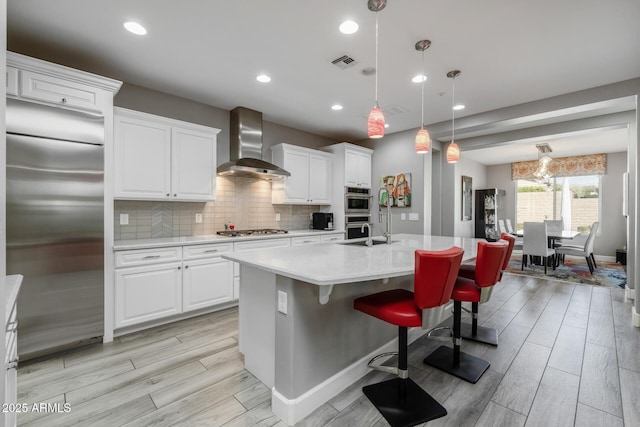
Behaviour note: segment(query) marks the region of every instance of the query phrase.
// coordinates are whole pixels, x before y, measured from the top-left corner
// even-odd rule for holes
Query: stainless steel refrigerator
[[[104,211],[104,121],[102,116],[79,112],[11,99],[7,99],[6,121],[7,125],[6,208],[7,274],[22,274],[24,278],[18,301],[18,351],[21,359],[31,358],[92,342],[101,341],[104,321]]]

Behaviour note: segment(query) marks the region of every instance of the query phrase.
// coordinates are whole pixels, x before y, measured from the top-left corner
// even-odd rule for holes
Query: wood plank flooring
[[[462,350],[490,361],[491,366],[477,384],[470,384],[423,364],[421,359],[443,343],[423,337],[411,345],[409,354],[410,376],[448,409],[448,416],[431,422],[428,426],[638,426],[640,422],[640,330],[631,326],[631,303],[624,300],[624,291],[618,288],[596,287],[506,274],[489,301],[480,307],[480,323],[499,329],[499,347],[464,341]],[[97,345],[33,363],[22,364],[18,371],[19,403],[70,404],[70,412],[31,412],[18,415],[19,426],[278,426],[286,425],[271,413],[270,390],[244,369],[242,356],[237,348],[238,310],[234,308],[116,338],[113,343]],[[384,380],[388,374],[373,371],[298,424],[302,426],[383,426],[388,425],[360,390],[363,385]]]

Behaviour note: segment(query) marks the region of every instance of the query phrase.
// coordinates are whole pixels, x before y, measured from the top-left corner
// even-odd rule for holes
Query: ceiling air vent
[[[337,67],[344,70],[349,68],[355,65],[357,62],[356,60],[352,58],[348,55],[344,55],[330,62]]]
[[[407,113],[410,111],[405,108],[397,105],[390,105],[392,106],[382,107],[383,114],[387,117],[390,117],[398,115]]]

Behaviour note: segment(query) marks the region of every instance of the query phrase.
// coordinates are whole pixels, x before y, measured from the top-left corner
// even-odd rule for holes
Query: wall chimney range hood
[[[217,175],[232,176],[251,177],[269,180],[290,176],[289,172],[262,159],[262,113],[243,107],[237,107],[230,111],[230,161],[222,164],[217,169]]]

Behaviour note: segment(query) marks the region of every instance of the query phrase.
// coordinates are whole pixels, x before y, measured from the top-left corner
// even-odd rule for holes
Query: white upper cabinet
[[[345,186],[367,188],[371,188],[371,165],[372,157],[370,152],[351,148],[345,148]]]
[[[115,199],[155,200],[210,201],[215,199],[216,169],[216,135],[220,130],[119,108],[115,108]]]
[[[216,136],[212,134],[173,127],[172,132],[172,175],[171,186],[174,198],[182,200],[215,200],[216,170]]]
[[[274,180],[272,184],[272,204],[312,204],[316,205],[331,204],[332,155],[319,151],[287,144],[279,144],[272,147],[272,162],[278,166],[290,172],[291,176],[280,180]]]

